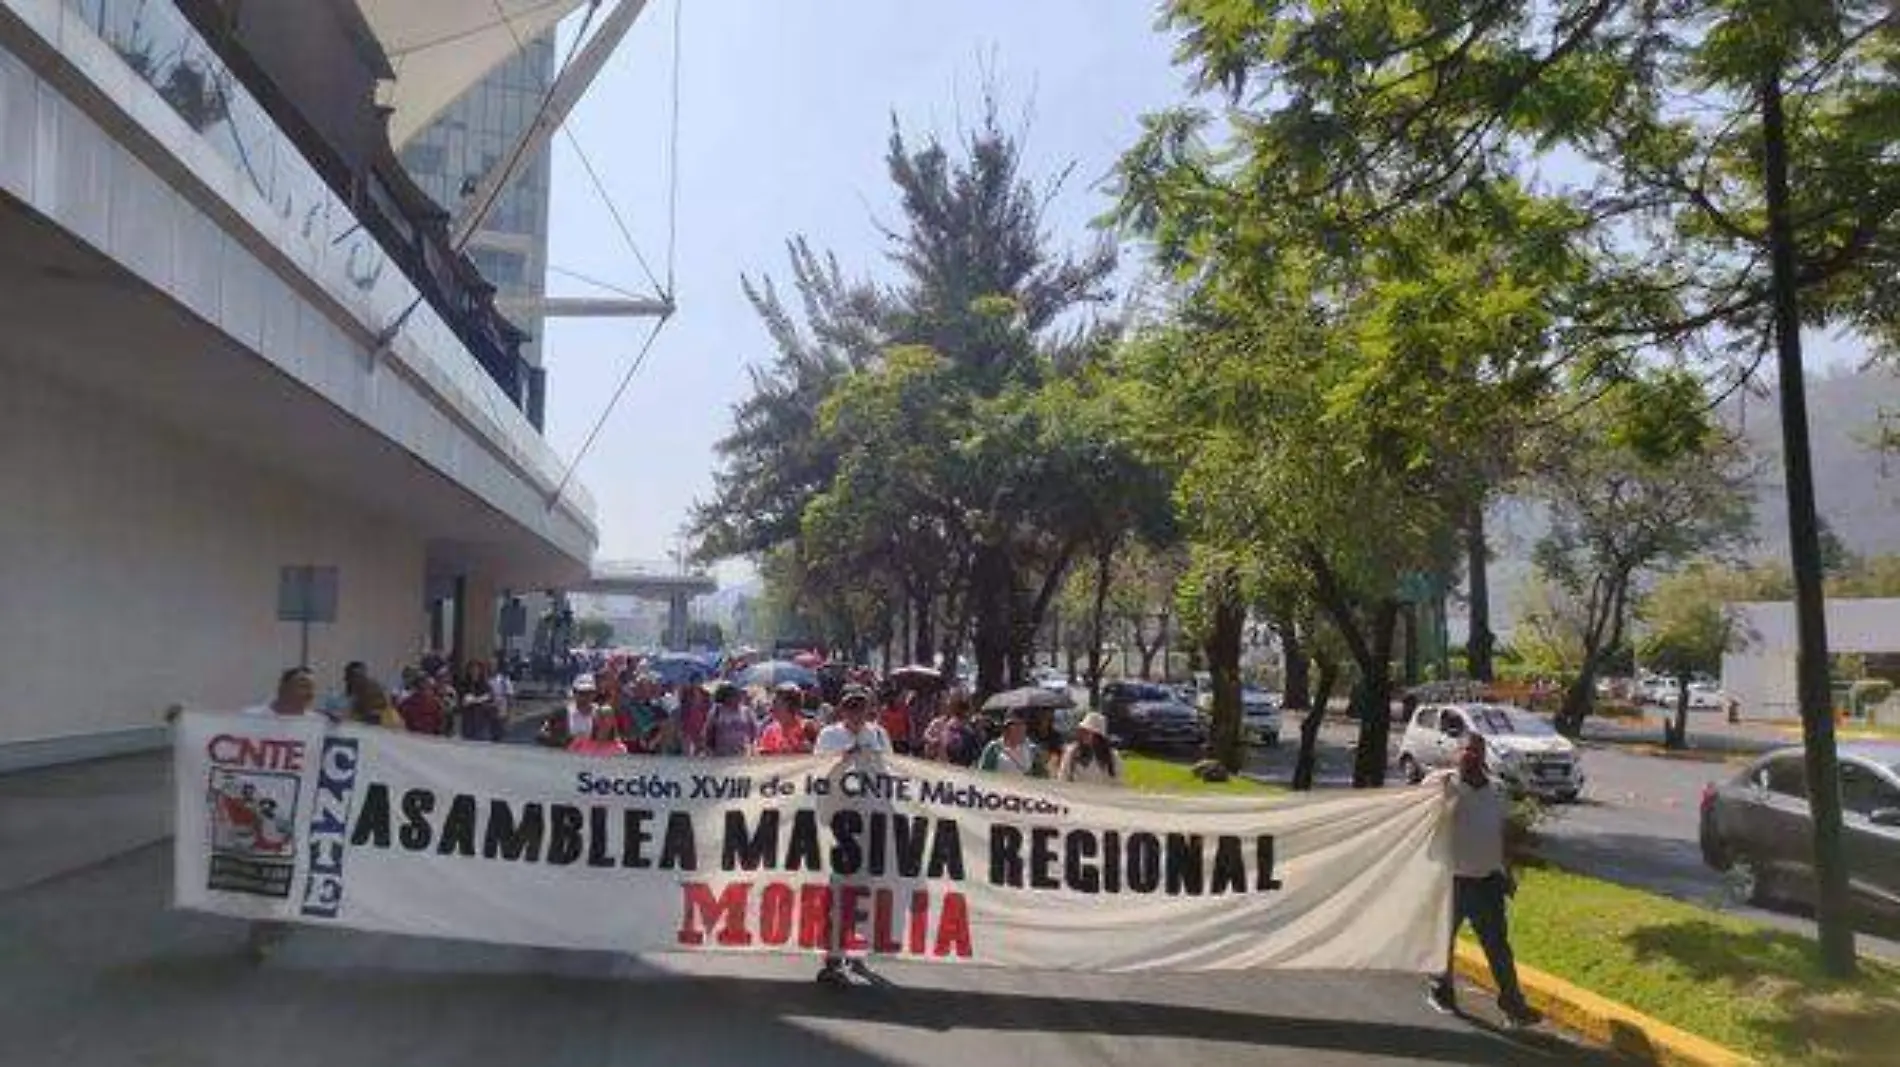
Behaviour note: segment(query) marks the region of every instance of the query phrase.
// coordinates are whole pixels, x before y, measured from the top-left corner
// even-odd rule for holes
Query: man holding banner
[[[1505,900],[1515,892],[1515,884],[1506,866],[1504,850],[1506,799],[1500,785],[1487,775],[1485,737],[1474,732],[1467,737],[1457,770],[1437,776],[1451,805],[1450,819],[1454,910],[1451,952],[1458,928],[1469,921],[1478,938],[1499,991],[1498,1006],[1513,1026],[1533,1025],[1539,1018],[1523,999],[1508,938]],[[1448,966],[1433,982],[1426,993],[1427,1005],[1446,1015],[1456,1011],[1455,991]]]

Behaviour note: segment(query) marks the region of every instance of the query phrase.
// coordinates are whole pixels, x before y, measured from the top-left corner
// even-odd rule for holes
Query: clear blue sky
[[[740,275],[784,274],[784,240],[801,232],[860,272],[886,272],[874,219],[896,216],[882,158],[893,113],[909,131],[952,133],[976,112],[985,70],[991,71],[1011,117],[1029,109],[1027,155],[1031,175],[1043,176],[1072,161],[1077,170],[1051,216],[1051,231],[1076,242],[1088,239],[1087,222],[1108,203],[1096,183],[1135,135],[1139,115],[1182,98],[1182,77],[1168,62],[1171,42],[1153,30],[1154,7],[1138,0],[961,0],[955,3],[897,3],[879,0],[688,0],[683,22],[677,271],[678,311],[580,467],[580,478],[598,500],[602,558],[664,558],[695,499],[709,492],[714,461],[711,446],[729,427],[731,406],[749,391],[744,368],[772,357],[770,344],[739,289]],[[667,110],[674,0],[654,0],[570,122],[656,273],[665,274]],[[564,459],[577,450],[649,327],[634,319],[552,323],[546,335],[549,440]],[[635,289],[650,289],[564,138],[555,141],[550,263]],[[550,291],[580,294],[587,287],[554,274]]]

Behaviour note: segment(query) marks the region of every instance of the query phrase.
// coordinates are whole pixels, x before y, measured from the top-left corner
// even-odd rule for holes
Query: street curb
[[[1540,970],[1518,963],[1517,970],[1521,987],[1529,1004],[1556,1025],[1643,1062],[1676,1067],[1741,1067],[1757,1062],[1747,1056],[1647,1016]],[[1455,948],[1454,965],[1458,974],[1471,982],[1496,992],[1484,954],[1477,946],[1460,941]]]

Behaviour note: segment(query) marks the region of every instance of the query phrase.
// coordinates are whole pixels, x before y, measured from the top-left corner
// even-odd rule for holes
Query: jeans
[[[1521,1013],[1527,1009],[1519,984],[1512,950],[1509,943],[1506,914],[1507,878],[1501,871],[1482,877],[1454,877],[1454,919],[1452,933],[1453,944],[1462,925],[1469,921],[1484,952],[1498,990],[1498,1003],[1501,1010],[1512,1014]],[[1448,958],[1447,971],[1436,979],[1436,993],[1446,1003],[1452,1003],[1453,989]]]

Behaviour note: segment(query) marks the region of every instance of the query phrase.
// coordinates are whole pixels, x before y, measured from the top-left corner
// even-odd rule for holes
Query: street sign
[[[300,623],[300,641],[299,666],[309,668],[309,626],[314,623],[334,623],[337,617],[339,596],[339,572],[336,566],[288,565],[280,568],[277,604],[277,614],[280,621]]]
[[[338,567],[332,566],[292,565],[280,568],[277,612],[280,621],[299,622],[334,623],[337,617],[339,593]]]

